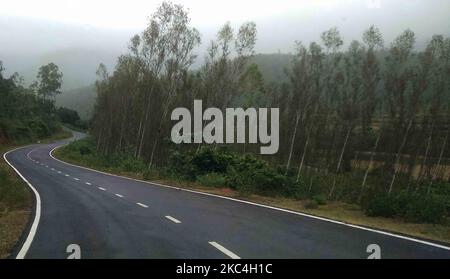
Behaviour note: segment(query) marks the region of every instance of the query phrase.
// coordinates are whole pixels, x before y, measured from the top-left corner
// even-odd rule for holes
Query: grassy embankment
[[[3,154],[8,151],[26,144],[30,144],[28,141],[14,144],[0,144],[0,153],[2,157],[0,161],[0,258],[7,258],[14,246],[17,242],[26,226],[30,217],[33,201],[33,197],[30,189],[8,164],[3,159]],[[39,140],[42,143],[49,142],[70,137],[73,135],[67,131],[61,130],[50,137]]]
[[[450,225],[447,217],[439,224],[431,224],[407,221],[403,218],[396,217],[392,218],[376,217],[369,217],[361,206],[342,202],[330,201],[321,201],[321,199],[302,199],[280,195],[258,193],[248,189],[229,187],[223,177],[214,173],[197,177],[194,181],[181,176],[171,175],[166,171],[147,171],[144,163],[125,155],[118,155],[106,158],[95,153],[95,144],[86,139],[57,150],[55,156],[65,161],[106,172],[139,179],[215,194],[259,203],[337,220],[353,224],[365,226],[417,237],[450,243]]]

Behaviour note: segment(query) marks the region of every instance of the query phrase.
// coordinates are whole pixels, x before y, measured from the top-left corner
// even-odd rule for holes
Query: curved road
[[[56,147],[66,144],[68,140],[55,143],[30,146],[13,151],[5,155],[7,160],[36,190],[40,199],[39,222],[32,223],[17,248],[16,256],[28,258],[68,258],[67,246],[71,244],[80,245],[82,258],[181,258],[185,259],[204,258],[368,258],[367,246],[374,243],[381,247],[381,258],[450,258],[450,250],[444,246],[347,225],[229,199],[166,187],[113,176],[70,165],[52,158],[50,152]],[[75,132],[77,139],[83,135]]]

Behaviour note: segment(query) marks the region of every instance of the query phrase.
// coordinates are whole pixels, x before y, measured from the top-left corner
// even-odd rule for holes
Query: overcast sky
[[[313,40],[319,40],[321,32],[334,26],[338,27],[347,44],[354,39],[360,39],[363,31],[372,24],[380,28],[387,43],[404,30],[410,27],[416,34],[419,48],[434,34],[450,35],[450,0],[263,0],[173,0],[188,8],[192,19],[192,25],[201,31],[203,43],[208,43],[214,36],[221,25],[228,21],[237,29],[238,25],[246,21],[256,21],[258,31],[257,52],[270,53],[279,52],[292,52],[295,40],[307,43]],[[115,57],[126,48],[128,39],[145,28],[148,18],[162,1],[144,0],[128,0],[124,1],[102,0],[0,0],[0,58],[11,71],[22,71],[24,66],[32,60],[44,61],[56,53],[60,56],[77,48],[100,53],[95,62],[102,60],[101,55]],[[204,45],[196,51],[203,57]]]
[[[417,32],[419,36],[426,36],[426,32],[443,33],[449,33],[450,23],[450,1],[446,0],[175,0],[174,3],[180,3],[189,9],[193,25],[201,30],[217,29],[219,25],[227,21],[237,24],[247,21],[255,21],[260,27],[260,33],[263,37],[287,35],[291,36],[295,34],[296,39],[301,39],[306,34],[314,32],[318,29],[322,30],[331,26],[338,26],[345,36],[358,38],[361,31],[371,24],[377,25],[390,37],[406,28],[410,28]],[[146,24],[148,18],[162,1],[144,0],[129,0],[123,1],[101,0],[0,0],[0,17],[23,18],[67,24],[78,26],[103,28],[113,30],[142,30]],[[266,31],[276,30],[280,32],[265,34]],[[273,48],[284,47],[279,45],[274,41]]]

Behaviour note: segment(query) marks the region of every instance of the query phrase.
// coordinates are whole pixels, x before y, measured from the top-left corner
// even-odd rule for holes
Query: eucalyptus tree
[[[154,63],[157,71],[153,72],[154,76],[158,77],[162,85],[163,99],[163,104],[162,113],[154,139],[149,161],[149,167],[152,166],[156,150],[162,131],[162,126],[165,121],[174,96],[180,87],[189,67],[193,64],[196,57],[192,52],[196,46],[200,44],[200,34],[196,29],[190,26],[190,19],[187,12],[182,6],[164,2],[154,15],[151,21],[151,26],[152,33],[156,31],[158,40],[156,46],[152,40],[146,40],[149,49],[156,47],[157,51],[156,61]]]
[[[223,109],[230,105],[235,98],[240,98],[243,88],[243,79],[248,70],[248,64],[249,60],[254,54],[254,50],[257,32],[255,23],[251,22],[247,22],[241,25],[236,34],[229,22],[226,22],[219,30],[216,36],[216,39],[210,42],[204,64],[200,69],[201,93],[199,95],[207,106],[214,106]],[[198,151],[201,145],[202,144],[198,144]]]
[[[152,100],[154,97],[154,90],[158,83],[162,84],[164,103],[159,128],[156,134],[151,152],[149,166],[153,161],[154,155],[161,131],[160,130],[163,122],[166,117],[170,102],[179,85],[182,75],[194,61],[195,56],[192,53],[193,49],[200,43],[200,36],[197,30],[189,25],[190,19],[186,10],[180,5],[173,4],[169,2],[163,2],[158,8],[156,12],[151,16],[149,24],[141,35],[137,35],[132,38],[130,49],[136,58],[137,61],[142,62],[142,70],[151,80],[150,88],[145,91],[146,99],[143,103],[144,107],[142,110],[138,133],[137,156],[141,157],[148,126],[149,116],[152,109]]]
[[[363,98],[361,110],[362,114],[361,121],[361,128],[363,133],[362,137],[364,142],[367,141],[367,134],[370,128],[368,127],[373,127],[372,122],[372,118],[378,103],[376,94],[376,90],[381,78],[380,64],[376,55],[376,51],[382,48],[384,43],[381,33],[378,28],[373,25],[363,33],[363,40],[366,46],[367,51],[363,63],[362,71],[363,87]],[[368,176],[373,163],[374,157],[376,152],[382,135],[384,123],[382,123],[382,119],[380,119],[381,123],[381,127],[379,128],[377,137],[371,151],[368,164],[362,181],[360,194],[357,201],[360,203],[364,192]]]
[[[319,116],[321,99],[323,91],[323,84],[322,75],[324,59],[325,55],[323,53],[322,47],[315,42],[312,42],[309,47],[308,59],[309,57],[308,77],[310,81],[308,86],[309,102],[308,100],[309,105],[305,109],[305,121],[304,129],[305,139],[301,157],[297,173],[297,181],[298,181],[302,172],[305,162],[309,147],[315,145],[310,142],[315,141],[313,137],[314,129],[317,131],[323,127]]]
[[[364,99],[362,103],[362,112],[361,125],[364,138],[365,137],[372,124],[372,118],[378,103],[376,93],[377,87],[381,79],[380,65],[376,52],[383,48],[384,42],[381,33],[378,28],[373,25],[363,33],[363,41],[366,46],[366,52],[363,58],[363,64],[361,69]]]
[[[228,22],[218,31],[216,40],[211,42],[208,50],[208,54],[205,59],[205,64],[202,68],[201,73],[207,98],[210,104],[222,108],[226,108],[230,103],[239,93],[239,84],[242,78],[247,69],[249,59],[254,55],[254,50],[257,32],[255,23],[249,22],[242,24],[236,35],[229,22]]]
[[[386,98],[388,102],[390,117],[391,117],[392,131],[391,139],[397,151],[392,165],[393,173],[389,186],[388,193],[390,195],[392,191],[395,180],[399,170],[399,166],[402,153],[407,141],[415,116],[413,111],[408,111],[409,107],[408,104],[409,98],[415,95],[416,93],[412,85],[412,81],[414,77],[413,52],[415,41],[415,33],[408,29],[398,36],[392,44],[386,59],[386,68],[384,77],[386,93]]]
[[[332,198],[335,190],[338,174],[341,170],[344,161],[347,163],[345,170],[348,170],[351,168],[349,159],[348,158],[349,141],[357,123],[362,114],[361,105],[364,99],[364,96],[362,83],[363,77],[362,78],[363,59],[365,52],[365,48],[357,41],[352,41],[347,52],[344,54],[342,69],[338,74],[336,80],[337,82],[335,99],[337,116],[338,121],[342,127],[343,134],[345,135],[339,152],[339,156],[337,161],[335,174],[328,198]],[[354,148],[354,146],[350,146],[350,148]]]
[[[286,174],[290,168],[298,132],[299,130],[303,131],[304,141],[303,149],[297,174],[297,179],[302,170],[307,150],[310,140],[311,125],[315,115],[321,92],[321,82],[320,77],[323,64],[323,57],[322,49],[318,44],[314,42],[307,48],[299,42],[297,44],[297,52],[290,71],[288,71],[292,93],[291,94],[290,107],[289,111],[293,114],[293,129],[290,141],[290,145],[288,157],[286,165]]]
[[[37,78],[38,79],[37,84],[37,91],[38,95],[45,99],[53,99],[57,95],[62,93],[61,88],[63,75],[56,64],[52,63],[39,67]]]
[[[338,86],[339,88],[342,75],[340,66],[343,55],[340,51],[340,49],[343,44],[343,40],[337,28],[333,27],[326,31],[322,32],[321,39],[326,51],[327,57],[325,60],[324,73],[323,71],[324,79],[324,92],[322,102],[323,109],[322,110],[325,120],[329,127],[325,127],[325,131],[331,131],[329,145],[326,149],[326,170],[328,171],[330,165],[334,162],[333,157],[336,141],[336,133],[338,125],[335,113],[335,109],[334,98],[337,94]]]

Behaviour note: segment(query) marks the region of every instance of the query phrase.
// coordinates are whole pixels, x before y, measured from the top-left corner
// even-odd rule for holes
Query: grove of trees
[[[36,81],[29,87],[24,86],[22,78],[16,73],[9,77],[3,77],[3,65],[0,60],[0,143],[10,141],[20,141],[27,142],[49,136],[60,128],[60,122],[56,113],[56,109],[54,103],[54,96],[60,93],[60,89],[62,81],[62,73],[59,71],[58,66],[52,63],[41,67]]]
[[[198,154],[209,148],[216,153],[223,149],[244,156],[250,155],[272,166],[276,175],[285,178],[278,187],[292,187],[311,196],[321,195],[330,200],[340,200],[362,204],[381,196],[388,200],[403,193],[415,193],[422,197],[435,195],[444,196],[447,207],[450,200],[450,149],[449,145],[450,113],[450,38],[434,34],[424,50],[415,49],[415,33],[407,29],[391,43],[384,42],[381,32],[374,26],[370,26],[361,36],[361,41],[353,41],[344,49],[344,39],[335,27],[322,33],[320,42],[296,43],[296,55],[286,73],[288,82],[266,84],[256,65],[248,63],[254,52],[257,35],[256,24],[248,22],[235,31],[228,22],[221,27],[215,40],[210,43],[201,68],[194,71],[189,68],[195,60],[194,49],[200,42],[200,33],[190,25],[189,16],[182,6],[164,2],[152,16],[145,30],[131,39],[128,53],[120,56],[114,70],[110,72],[101,64],[98,70],[97,91],[98,95],[92,128],[97,152],[105,154],[125,153],[146,163],[147,168],[170,168],[172,152]],[[216,107],[222,109],[229,107],[280,107],[280,150],[276,155],[259,158],[257,146],[248,144],[227,146],[175,145],[170,142],[170,111],[176,107],[192,108],[194,99],[202,99],[205,107]]]

